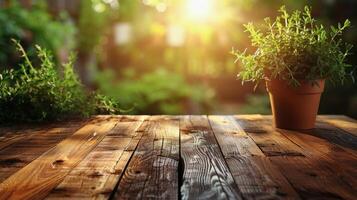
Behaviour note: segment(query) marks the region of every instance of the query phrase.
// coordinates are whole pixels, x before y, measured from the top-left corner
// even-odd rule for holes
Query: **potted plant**
[[[316,117],[319,105],[321,93],[324,89],[325,80],[329,80],[333,83],[343,83],[349,74],[347,69],[352,66],[346,62],[346,58],[350,53],[352,45],[343,42],[340,37],[343,31],[350,26],[350,21],[346,20],[344,24],[340,24],[336,27],[326,28],[322,24],[318,24],[316,20],[311,16],[311,9],[306,6],[303,11],[297,10],[291,13],[287,12],[284,6],[278,11],[282,14],[274,20],[265,19],[263,24],[259,24],[259,28],[251,23],[245,25],[246,30],[250,35],[252,46],[257,48],[253,54],[233,50],[232,52],[241,63],[242,68],[238,76],[243,82],[250,81],[254,82],[258,85],[261,80],[265,80],[267,90],[269,93],[274,122],[277,128],[291,129],[310,129],[314,127]]]

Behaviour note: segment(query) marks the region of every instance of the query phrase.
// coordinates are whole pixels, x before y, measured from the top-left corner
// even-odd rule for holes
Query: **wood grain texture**
[[[183,169],[183,173],[181,191],[181,195],[182,199],[242,199],[240,191],[235,183],[233,178],[223,157],[210,126],[210,125],[206,116],[181,116],[180,121],[181,147],[181,153]]]
[[[46,127],[35,127],[37,128],[22,126],[24,127],[14,129],[14,130],[9,129],[11,128],[4,128],[4,129],[0,131],[0,150],[1,150],[19,141],[24,140],[25,140],[33,135],[39,134],[47,132],[50,127],[44,126]]]
[[[142,123],[146,116],[122,116],[120,120],[112,130],[110,130],[103,140],[74,168],[72,170],[65,178],[46,198],[47,199],[71,198],[74,199],[108,199],[121,175],[123,174],[123,170],[133,152],[132,145],[137,145],[137,140],[133,138],[138,134],[136,130]],[[136,142],[136,144],[132,144],[132,142]]]
[[[0,199],[157,199],[331,199],[357,199],[357,125],[356,120],[343,116],[318,116],[315,130],[293,131],[272,128],[272,116],[252,115],[240,115],[238,116],[97,116],[86,122],[72,121],[42,125],[22,125],[18,127],[0,127]]]
[[[337,128],[339,128],[357,137],[357,120],[344,116],[331,116],[327,115],[329,116],[318,116],[317,119],[318,122],[323,122],[328,123]]]
[[[179,122],[176,117],[164,116],[151,116],[150,119],[145,121],[138,131],[143,133],[139,143],[127,167],[123,176],[120,181],[118,190],[116,192],[113,199],[178,199],[178,174],[179,152]]]
[[[232,116],[209,116],[210,123],[229,168],[238,187],[245,199],[278,199],[282,198],[287,199],[299,199],[299,197],[288,181],[269,160],[249,136],[245,133]]]
[[[72,134],[81,127],[84,123],[84,121],[73,121],[65,123],[59,123],[55,125],[46,125],[38,126],[37,130],[31,129],[26,129],[21,131],[21,133],[15,133],[15,136],[9,135],[9,139],[1,142],[0,144],[7,144],[6,147],[2,145],[4,148],[0,150],[0,183],[11,175],[37,158],[45,152],[67,137]]]
[[[133,152],[132,145],[136,145],[138,141],[133,138],[138,134],[136,130],[142,123],[146,116],[122,116],[120,120],[114,128],[110,130],[103,140],[99,143],[97,147],[92,150],[65,178],[45,199],[63,199],[67,198],[78,199],[80,198],[85,199],[108,199],[120,177],[123,173],[123,170]],[[136,141],[136,144],[131,143]]]
[[[354,136],[343,130],[326,123],[318,121],[315,129],[302,132],[278,129],[278,131],[305,150],[305,152],[309,152],[310,158],[319,159],[320,162],[325,163],[327,169],[332,172],[332,175],[337,179],[336,182],[343,182],[341,184],[352,193],[356,195],[352,198],[357,198],[357,137]]]
[[[349,189],[351,193],[357,195],[357,151],[347,151],[343,148],[333,143],[328,142],[324,139],[319,138],[312,135],[299,132],[295,131],[283,130],[277,130],[302,148],[303,148],[305,152],[309,152],[309,156],[310,160],[318,160],[321,164],[325,165],[326,170],[331,171],[331,176],[335,177],[336,181],[341,185],[347,189]]]
[[[18,171],[0,184],[0,199],[42,199],[55,187],[60,183],[69,172],[73,168],[102,140],[107,132],[114,127],[118,120],[118,117],[99,117],[92,121],[64,140],[32,162]]]
[[[353,151],[351,152],[357,151],[357,136],[355,136],[341,129],[332,126],[326,123],[320,123],[318,122],[315,129],[305,131],[303,132],[312,136],[327,140],[328,141],[341,147],[347,151]]]
[[[310,144],[303,145],[295,139],[288,138],[286,134],[280,132],[272,127],[271,117],[256,116],[236,116],[236,118],[248,134],[252,138],[275,165],[278,166],[281,172],[289,181],[301,197],[305,199],[313,198],[326,199],[356,199],[356,192],[353,185],[343,178],[338,176],[336,172],[340,170],[339,166],[331,163],[329,159],[326,159],[326,155],[319,153],[323,147],[323,144],[314,147],[319,149],[319,151],[307,146],[312,145]],[[325,139],[319,142],[328,143]],[[305,134],[303,133],[294,133],[297,134]]]
[[[61,122],[55,122],[43,124],[37,124],[17,125],[13,125],[9,127],[0,127],[0,151],[15,143],[28,140],[29,139],[41,137],[41,135],[45,134],[50,131],[56,131],[53,129],[62,129],[74,127],[84,124],[87,120],[69,120],[71,121]]]
[[[244,130],[250,136],[265,155],[269,157],[278,156],[286,156],[305,157],[305,155],[301,152],[301,148],[297,145],[290,141],[288,138],[284,137],[272,127],[272,123],[271,118],[264,120],[261,115],[240,115],[235,117],[238,123]]]

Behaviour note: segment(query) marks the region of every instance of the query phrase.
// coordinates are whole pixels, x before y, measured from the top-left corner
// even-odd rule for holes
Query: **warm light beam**
[[[213,8],[212,10],[213,5],[212,4],[212,0],[187,0],[186,2],[186,6],[188,17],[192,20],[200,21],[204,21],[208,19],[212,14]]]

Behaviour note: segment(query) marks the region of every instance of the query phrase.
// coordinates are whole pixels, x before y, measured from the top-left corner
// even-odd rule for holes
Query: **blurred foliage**
[[[248,95],[246,98],[245,104],[239,109],[241,114],[258,114],[256,113],[263,114],[271,114],[271,111],[269,97],[268,95],[260,94],[250,94],[252,95]]]
[[[60,48],[67,46],[70,47],[74,45],[73,37],[75,32],[74,26],[68,22],[68,18],[63,12],[59,18],[55,19],[46,11],[46,3],[43,1],[36,1],[31,9],[27,9],[22,6],[15,0],[10,0],[7,6],[0,7],[0,69],[12,66],[16,66],[19,62],[17,52],[11,43],[11,39],[13,38],[21,41],[30,58],[35,58],[36,52],[34,47],[36,43],[46,48],[53,52],[57,52]]]
[[[179,75],[163,69],[158,69],[150,73],[144,74],[139,77],[137,77],[134,71],[127,71],[120,81],[116,81],[112,72],[108,71],[102,73],[98,78],[98,88],[100,92],[120,102],[120,106],[129,109],[133,110],[129,113],[138,114],[183,114],[187,112],[189,107],[193,105],[198,109],[198,113],[204,113],[209,111],[213,102],[214,91],[202,85],[193,85],[188,83]]]
[[[91,52],[98,44],[100,40],[104,35],[106,30],[108,29],[108,25],[110,25],[110,19],[109,21],[111,11],[108,7],[110,6],[99,0],[84,0],[86,1],[81,1],[79,13],[78,25],[78,35],[81,37],[78,37],[78,50],[85,52]]]
[[[82,13],[80,19],[84,18],[89,23],[84,23],[82,30],[82,39],[96,44],[90,45],[101,47],[96,49],[97,60],[100,67],[112,69],[114,74],[120,74],[129,69],[136,71],[135,75],[117,80],[113,74],[113,79],[117,85],[130,79],[136,80],[162,66],[166,66],[167,70],[181,77],[187,84],[187,78],[196,79],[193,77],[218,77],[231,75],[233,80],[238,69],[233,63],[233,59],[228,53],[233,46],[240,49],[249,48],[248,38],[244,33],[244,28],[242,24],[252,21],[260,23],[264,17],[269,16],[273,18],[276,16],[276,10],[282,5],[286,5],[288,10],[302,9],[306,5],[313,6],[313,16],[328,26],[344,20],[349,17],[353,25],[357,15],[347,11],[342,13],[340,9],[352,8],[351,1],[330,1],[318,0],[314,1],[304,0],[299,1],[287,0],[227,0],[217,1],[210,19],[205,21],[190,21],[185,10],[185,1],[177,0],[146,0],[142,1],[120,0],[118,7],[110,5],[110,1],[92,0],[84,2],[91,5],[93,17],[88,17]],[[357,113],[351,114],[351,110],[348,105],[352,105],[352,96],[357,93],[355,86],[350,82],[346,82],[341,89],[344,93],[340,94],[338,88],[334,88],[327,84],[325,93],[321,102],[321,113],[342,113],[357,116]],[[132,29],[131,40],[127,44],[121,45],[114,44],[114,32],[113,28],[117,22],[129,24]],[[170,46],[167,42],[167,36],[172,25],[182,28],[185,36],[185,43],[181,46]],[[355,36],[357,28],[353,27],[342,37],[348,42],[356,44]],[[130,108],[138,98],[123,97],[127,100],[126,108]],[[237,90],[237,95],[244,96],[248,95],[248,99],[252,99],[249,93],[241,93]],[[357,65],[357,59],[351,58],[347,61]],[[99,3],[103,9],[99,12],[94,9]],[[254,101],[247,100],[246,105],[252,105]],[[235,85],[229,85],[232,91],[236,90]],[[232,110],[232,113],[243,112],[244,110]],[[257,95],[263,94],[264,90],[259,90]],[[338,92],[341,98],[334,98]],[[224,103],[224,99],[214,106]],[[218,98],[220,91],[216,91]],[[255,112],[261,112],[258,108]],[[144,101],[139,98],[139,102]],[[252,109],[256,108],[253,104]]]
[[[125,101],[120,103],[125,109],[136,108],[131,113],[206,113],[206,108],[211,106],[205,106],[205,98],[210,99],[212,95],[201,95],[201,101],[194,101],[189,97],[182,97],[189,92],[174,93],[170,87],[164,87],[165,83],[170,84],[171,80],[159,77],[157,70],[163,66],[168,76],[180,77],[182,85],[189,87],[206,82],[210,85],[223,85],[237,97],[237,105],[242,103],[241,99],[246,99],[245,103],[252,108],[251,112],[263,112],[256,101],[246,89],[240,90],[239,83],[234,84],[222,77],[232,77],[227,79],[236,80],[237,66],[233,64],[234,59],[229,53],[232,47],[240,49],[250,48],[249,40],[244,31],[242,24],[250,22],[260,23],[265,16],[275,17],[277,9],[282,5],[286,5],[288,10],[302,9],[306,4],[313,7],[313,16],[328,26],[349,18],[352,24],[351,28],[343,35],[343,39],[352,44],[357,44],[356,14],[354,9],[357,5],[357,0],[313,0],[224,0],[220,1],[212,0],[215,4],[207,19],[203,20],[190,19],[185,3],[189,0],[81,0],[75,14],[72,13],[73,21],[78,29],[76,37],[72,38],[74,31],[73,26],[65,22],[68,18],[61,16],[51,16],[46,11],[46,5],[40,0],[36,0],[31,8],[25,9],[13,3],[0,8],[0,61],[1,67],[12,66],[19,62],[15,53],[3,53],[17,51],[8,44],[11,37],[19,39],[29,53],[30,58],[34,61],[35,50],[32,44],[37,43],[49,49],[56,54],[65,46],[72,46],[71,42],[75,43],[78,53],[78,59],[76,65],[88,70],[93,67],[106,72],[100,72],[97,82],[98,87],[117,99]],[[327,84],[321,103],[320,112],[334,114],[347,114],[357,117],[354,101],[357,94],[356,86],[348,82],[342,87],[334,88]],[[130,41],[125,44],[115,44],[116,27],[119,23],[130,25]],[[168,37],[172,27],[178,27],[184,34],[184,41],[182,45],[175,46],[168,43]],[[228,99],[221,98],[223,90],[217,87],[215,92],[220,100],[209,104],[217,108]],[[156,87],[146,89],[140,81],[146,76],[156,74],[157,80],[146,81],[147,85],[151,84]],[[165,88],[165,95],[160,94],[157,101],[152,100],[157,88]],[[40,12],[39,17],[32,17],[28,14],[24,17],[17,17],[17,13],[33,13]],[[211,93],[212,89],[202,86],[198,93]],[[352,55],[347,62],[357,65],[357,57]],[[231,109],[232,114],[247,111],[236,109]],[[261,87],[256,94],[261,95],[266,92]],[[218,79],[227,84],[214,84]],[[57,0],[64,4],[72,1]],[[1,55],[5,55],[6,60],[1,61]],[[151,82],[165,81],[160,84]],[[107,80],[102,76],[110,76]],[[9,12],[10,8],[17,11]],[[89,74],[94,78],[95,73]],[[41,17],[48,20],[39,20]],[[52,7],[52,2],[47,5]],[[352,52],[357,52],[355,47]],[[108,71],[113,71],[111,76]],[[148,109],[149,105],[154,108]],[[145,92],[144,89],[152,92]],[[178,86],[177,90],[182,89]]]
[[[136,1],[128,0],[121,0],[120,2],[115,0],[110,1],[94,0],[82,0],[80,6],[78,24],[78,35],[81,35],[78,39],[78,50],[88,53],[92,51],[100,44],[102,39],[108,36],[108,32],[111,28],[111,26],[115,20],[124,21],[128,20],[132,20],[137,13],[137,6],[139,5]]]
[[[37,55],[40,61],[38,66],[31,62],[23,47],[15,41],[18,50],[24,60],[20,65],[20,69],[16,69],[4,70],[0,75],[0,122],[28,122],[54,120],[77,117],[85,117],[92,114],[107,113],[119,113],[118,104],[106,97],[95,93],[87,94],[85,91],[73,69],[74,56],[72,56],[64,66],[63,76],[60,75],[49,51],[36,45]]]

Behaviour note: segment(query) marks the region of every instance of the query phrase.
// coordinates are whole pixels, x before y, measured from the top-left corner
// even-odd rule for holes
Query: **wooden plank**
[[[242,194],[245,199],[278,199],[282,198],[287,199],[299,199],[298,195],[287,180],[269,160],[254,142],[242,129],[236,122],[232,116],[209,116],[210,124],[220,146],[231,173]]]
[[[299,132],[295,131],[285,130],[277,130],[281,133],[286,137],[293,141],[307,152],[309,152],[314,158],[318,158],[321,162],[326,164],[328,166],[326,168],[333,172],[333,175],[344,182],[348,182],[348,185],[351,185],[353,190],[355,190],[355,194],[357,194],[357,151],[347,151],[343,148],[318,137],[312,135]]]
[[[233,178],[224,159],[211,129],[210,125],[206,116],[184,116],[180,118],[181,148],[181,153],[183,169],[183,173],[181,191],[181,195],[183,199],[242,199],[239,189],[235,183]]]
[[[300,147],[292,142],[287,138],[286,138],[272,128],[272,122],[270,118],[265,120],[263,118],[261,115],[240,115],[235,117],[238,123],[249,136],[250,136],[265,155],[270,157],[275,156],[289,156],[304,157],[305,155],[301,152],[302,150]]]
[[[8,129],[0,134],[0,150],[1,150],[19,141],[24,140],[25,140],[33,135],[39,134],[47,132],[49,128],[48,127],[40,129],[41,128],[31,128],[27,127],[29,128],[25,128],[22,130],[15,130]]]
[[[122,116],[120,121],[90,153],[82,160],[46,198],[47,199],[71,198],[74,199],[108,199],[120,177],[123,173],[123,170],[132,154],[134,149],[139,141],[135,137],[141,133],[136,132],[137,128],[141,125],[146,116]]]
[[[55,187],[60,183],[69,172],[73,168],[102,140],[107,132],[114,127],[118,120],[117,117],[99,117],[92,121],[80,129],[72,135],[58,144],[54,147],[26,166],[18,171],[0,184],[0,199],[42,199]]]
[[[151,116],[139,129],[143,134],[123,176],[120,181],[118,189],[115,192],[113,199],[178,199],[178,178],[179,148],[179,122],[176,117],[162,116]]]
[[[340,116],[331,116],[327,115],[329,116],[318,116],[317,121],[319,122],[323,122],[328,123],[345,131],[355,136],[357,136],[357,120],[344,116],[338,115]]]
[[[44,128],[33,132],[25,132],[26,134],[20,137],[12,138],[14,140],[7,140],[5,143],[9,144],[4,148],[0,151],[0,183],[16,172],[20,169],[28,164],[37,158],[41,155],[48,150],[53,147],[62,140],[72,134],[80,128],[84,123],[84,121],[73,121],[70,123],[60,123],[55,126],[51,125],[51,129],[48,125],[42,126]],[[11,144],[7,142],[11,141]],[[40,128],[41,126],[37,127]]]
[[[51,130],[53,129],[66,127],[67,128],[68,128],[81,122],[85,122],[85,120],[71,120],[73,121],[65,122],[59,122],[44,124],[38,124],[32,125],[34,124],[21,125],[6,127],[1,127],[0,130],[0,151],[15,143],[28,140],[28,139],[33,138],[38,138],[40,134],[45,134]]]
[[[272,127],[271,117],[264,117],[258,115],[254,116],[236,116],[236,118],[240,124],[248,134],[276,166],[278,166],[281,172],[288,180],[302,198],[339,199],[357,199],[356,195],[357,193],[353,185],[336,174],[336,165],[332,165],[330,161],[320,154],[296,143],[296,141],[290,139]],[[293,154],[288,154],[284,152],[292,152],[296,152]],[[274,149],[275,153],[271,153],[272,149]]]
[[[352,134],[327,122],[321,121],[320,120],[316,122],[316,128],[313,129],[308,131],[305,131],[305,133],[321,138],[328,140],[330,142],[338,145],[345,148],[348,152],[349,150],[347,149],[356,150],[357,150],[357,135]]]
[[[278,129],[278,131],[298,145],[306,151],[321,159],[325,160],[331,171],[333,171],[335,176],[351,185],[357,194],[357,137],[343,130],[333,126],[330,124],[319,120],[316,124],[316,128],[312,130],[307,130],[303,132],[284,130]],[[348,120],[348,118],[342,118],[336,117],[336,119]]]

